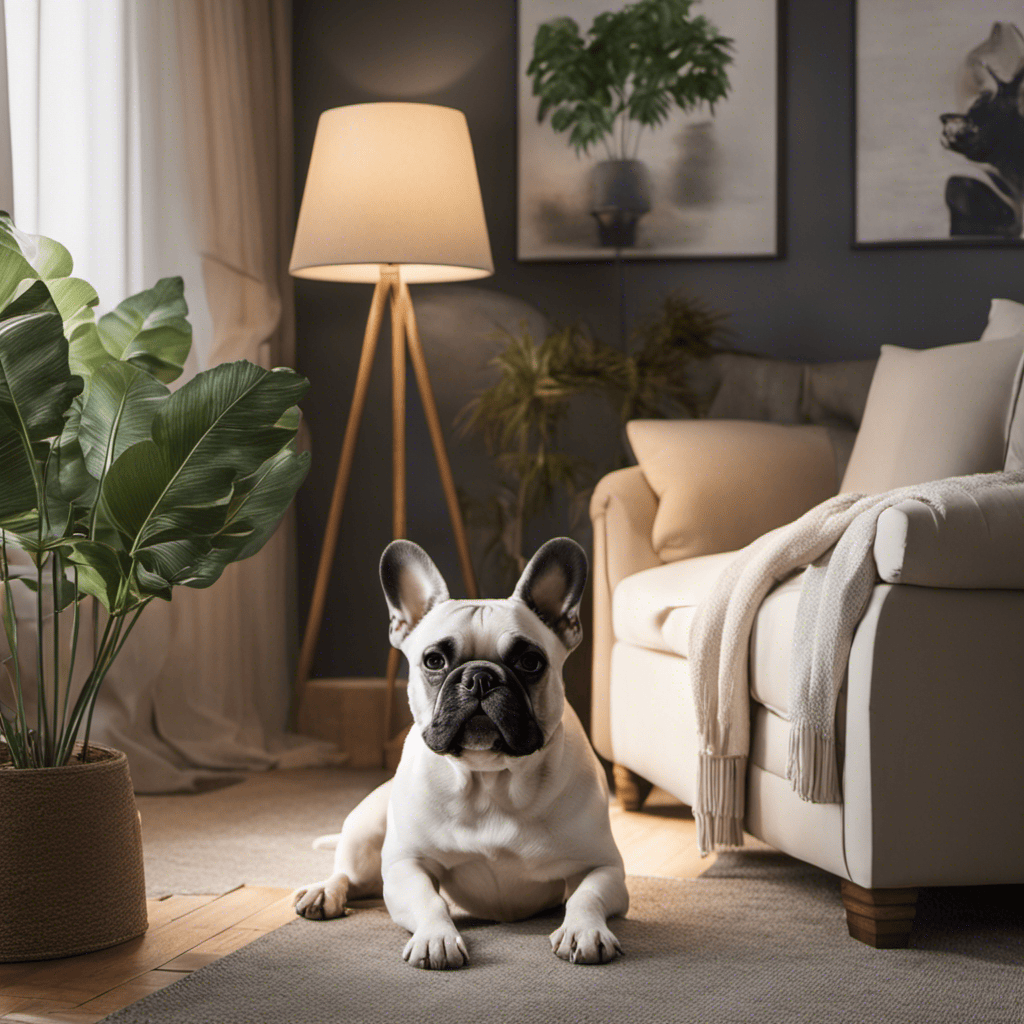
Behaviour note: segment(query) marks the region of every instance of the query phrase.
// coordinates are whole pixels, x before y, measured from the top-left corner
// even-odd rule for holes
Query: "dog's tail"
[[[312,844],[312,849],[330,849],[332,850],[336,848],[340,839],[340,833],[336,834],[330,834],[321,836],[315,839]]]

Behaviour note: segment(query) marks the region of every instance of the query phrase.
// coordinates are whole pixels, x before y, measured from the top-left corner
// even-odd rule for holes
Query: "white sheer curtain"
[[[218,283],[210,284],[210,257],[223,266],[217,234],[211,235],[208,190],[196,173],[196,82],[183,83],[179,67],[191,57],[178,44],[183,11],[231,13],[245,32],[245,18],[267,14],[250,0],[206,6],[201,0],[138,2],[131,0],[5,0],[15,221],[21,229],[57,238],[73,253],[75,272],[98,288],[102,312],[164,276],[182,275],[194,331],[193,356],[182,381],[214,361],[244,357],[262,362],[260,348],[281,332],[283,303],[277,298],[275,317],[252,324],[252,304],[225,303]],[[325,757],[326,745],[284,735],[290,688],[288,601],[291,594],[287,525],[255,558],[231,567],[210,592],[178,588],[170,605],[157,601],[148,607],[103,685],[91,737],[128,752],[135,788],[143,793],[186,789],[213,772],[314,762]],[[264,35],[289,24],[287,0],[270,0],[274,22],[261,21]],[[238,70],[230,67],[230,50],[220,60],[225,77],[264,74],[240,54]],[[28,606],[18,620],[28,645],[35,627]],[[255,147],[243,148],[242,165],[258,158]],[[217,314],[212,315],[207,289],[217,296]],[[242,220],[257,203],[247,194]],[[227,111],[236,122],[252,112]],[[244,195],[227,182],[221,191]]]
[[[104,311],[163,276],[178,275],[184,277],[200,364],[211,334],[196,231],[190,205],[172,12],[166,3],[138,3],[133,0],[7,0],[5,7],[10,115],[14,179],[14,219],[21,229],[54,237],[67,246],[75,260],[75,273],[95,285]]]

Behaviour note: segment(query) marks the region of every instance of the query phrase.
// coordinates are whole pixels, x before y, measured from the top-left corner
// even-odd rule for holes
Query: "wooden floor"
[[[0,965],[0,1021],[93,1024],[109,1014],[169,984],[293,920],[294,913],[288,889],[243,886],[222,896],[173,896],[149,901],[149,931],[139,939],[102,951],[62,960]],[[693,879],[714,862],[714,855],[702,860],[696,850],[696,828],[689,810],[655,789],[641,812],[629,813],[613,802],[611,813],[613,830],[628,873]]]

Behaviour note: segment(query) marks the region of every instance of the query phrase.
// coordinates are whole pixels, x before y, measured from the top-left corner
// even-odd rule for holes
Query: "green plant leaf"
[[[82,380],[70,374],[68,364],[68,344],[63,334],[61,318],[44,283],[38,281],[0,313],[0,407],[27,441],[37,441],[54,437],[63,430],[65,413],[74,397],[82,391]]]
[[[255,473],[238,481],[235,486],[224,526],[213,539],[211,549],[194,568],[192,578],[181,581],[191,587],[207,587],[216,581],[229,563],[249,558],[260,550],[275,532],[281,519],[308,473],[310,458],[309,452],[297,453],[290,448],[284,448],[265,462]]]
[[[68,345],[63,333],[61,318],[44,283],[38,280],[0,312],[0,519],[40,509],[47,500],[44,490],[44,471],[50,452],[49,440],[63,431],[64,417],[74,398],[82,389],[82,380],[69,372]],[[66,512],[58,506],[52,510],[58,519],[66,519]],[[18,534],[24,547],[33,544],[27,534]]]
[[[161,404],[170,394],[169,389],[151,375],[129,363],[110,362],[97,369],[92,376],[89,392],[82,409],[77,434],[86,467],[90,475],[101,483],[111,465],[122,452],[133,444],[149,439],[153,420]]]
[[[152,438],[128,447],[108,470],[101,493],[105,516],[120,534],[127,552],[141,565],[140,585],[158,587],[187,579],[197,561],[211,549],[213,537],[226,525],[235,478],[249,476],[294,439],[294,429],[277,425],[308,388],[308,382],[290,369],[265,370],[245,361],[221,365],[198,375],[162,403],[152,423]]]
[[[34,462],[25,446],[23,435],[10,420],[4,411],[0,409],[0,526],[16,532],[18,528],[17,524],[24,525],[23,515],[27,513],[34,513],[38,502]]]
[[[61,243],[42,235],[34,235],[22,231],[15,226],[8,213],[0,211],[0,245],[17,250],[34,271],[34,276],[46,281],[56,278],[69,277],[73,268],[73,262],[70,253]]]
[[[55,498],[88,507],[92,505],[98,493],[98,481],[89,473],[81,447],[79,435],[83,405],[83,395],[78,395],[73,400],[66,415],[64,428],[51,450],[47,482],[48,494]]]
[[[192,343],[192,328],[185,318],[188,311],[183,292],[182,277],[162,278],[154,287],[127,298],[98,321],[99,339],[105,351],[115,359],[135,364],[163,382],[168,383],[180,376]]]
[[[130,580],[131,563],[125,552],[100,542],[83,538],[71,538],[62,543],[58,549],[65,560],[77,566],[79,590],[98,599],[109,613],[115,610],[118,596]]]
[[[0,211],[0,307],[5,306],[24,291],[36,280],[44,281],[62,317],[65,337],[70,341],[84,332],[95,332],[94,311],[98,298],[94,289],[87,282],[70,276],[73,266],[70,254],[63,245],[45,236],[28,234],[16,228],[7,213]],[[72,358],[72,372],[78,371]]]
[[[75,586],[74,582],[65,578],[60,578],[54,600],[55,610],[61,612],[80,598],[80,591]],[[37,570],[33,568],[20,576],[20,581],[26,588],[34,593],[38,591],[38,581],[36,575]],[[44,593],[53,591],[52,583],[49,579],[44,579]]]

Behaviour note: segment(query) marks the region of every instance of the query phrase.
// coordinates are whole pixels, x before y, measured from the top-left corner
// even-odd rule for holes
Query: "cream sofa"
[[[789,663],[802,572],[780,583],[762,602],[750,645],[751,740],[744,829],[769,845],[839,876],[851,935],[877,946],[906,945],[918,886],[1024,882],[1024,509],[965,509],[940,524],[924,506],[910,501],[881,514],[874,551],[880,577],[856,633],[836,715],[843,797],[841,805],[803,802],[786,779]],[[737,549],[840,490],[873,493],[941,477],[1024,466],[1024,411],[1018,407],[1024,335],[1008,339],[995,304],[984,341],[918,352],[884,347],[849,463],[840,477],[833,444],[825,427],[711,420],[635,422],[627,430],[639,463],[601,479],[590,506],[594,529],[594,636],[592,738],[598,752],[615,764],[616,790],[627,806],[638,807],[652,783],[690,804],[695,796],[697,740],[686,649],[693,612]]]

